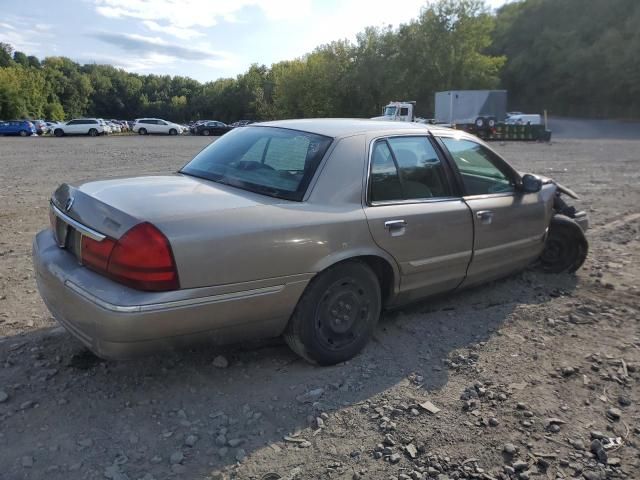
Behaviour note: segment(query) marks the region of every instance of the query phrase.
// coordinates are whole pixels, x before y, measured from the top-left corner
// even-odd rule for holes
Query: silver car
[[[75,185],[63,184],[53,194],[50,205],[51,228],[38,233],[33,242],[33,257],[40,294],[56,319],[92,351],[105,358],[125,358],[134,354],[199,342],[227,343],[251,338],[283,335],[293,350],[310,361],[326,365],[348,360],[366,345],[382,310],[505,276],[537,261],[549,272],[576,271],[587,257],[586,215],[565,204],[559,193],[576,195],[551,180],[517,172],[481,140],[460,131],[418,124],[342,119],[311,119],[260,123],[232,131],[203,150],[176,174],[96,181]]]

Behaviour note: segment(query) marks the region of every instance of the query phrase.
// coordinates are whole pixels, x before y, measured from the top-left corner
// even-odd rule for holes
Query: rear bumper
[[[36,235],[33,244],[33,259],[38,287],[43,300],[55,318],[74,336],[95,353],[103,358],[120,359],[165,349],[172,349],[200,342],[229,343],[246,339],[276,336],[282,333],[293,310],[308,281],[307,276],[295,276],[258,282],[165,292],[142,292],[120,285],[81,266],[71,254],[57,247],[50,229]]]

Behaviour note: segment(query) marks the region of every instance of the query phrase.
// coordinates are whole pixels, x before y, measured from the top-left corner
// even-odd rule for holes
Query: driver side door
[[[474,226],[474,237],[473,254],[464,283],[467,286],[502,277],[523,268],[537,258],[542,251],[551,214],[553,195],[549,186],[538,192],[532,193],[523,193],[518,187],[520,176],[502,158],[482,144],[469,139],[443,136],[439,140],[455,165],[458,177],[464,189],[464,200],[471,210]]]

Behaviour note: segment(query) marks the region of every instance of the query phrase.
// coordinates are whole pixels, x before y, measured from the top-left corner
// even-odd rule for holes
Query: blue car
[[[14,135],[25,136],[36,135],[37,133],[35,126],[31,122],[27,121],[19,120],[14,120],[10,121],[0,121],[0,136],[9,135]]]

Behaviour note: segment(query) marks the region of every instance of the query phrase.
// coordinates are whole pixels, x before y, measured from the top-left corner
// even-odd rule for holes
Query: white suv
[[[178,135],[183,133],[183,127],[177,124],[160,119],[154,118],[144,118],[140,119],[136,119],[135,123],[133,127],[133,131],[141,135],[152,134],[161,134]]]
[[[57,137],[61,137],[65,135],[84,135],[95,136],[105,134],[105,127],[101,124],[99,119],[91,118],[84,118],[82,119],[74,119],[65,123],[61,123],[51,126],[50,131]]]

